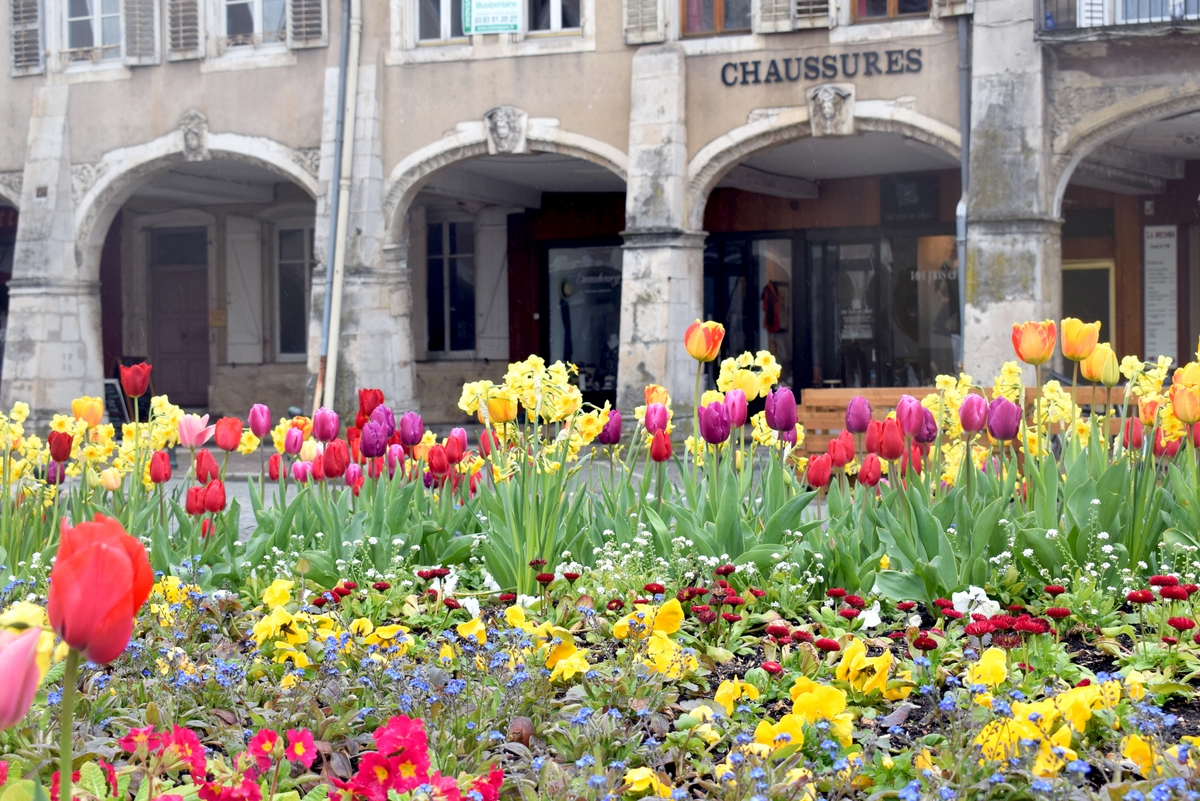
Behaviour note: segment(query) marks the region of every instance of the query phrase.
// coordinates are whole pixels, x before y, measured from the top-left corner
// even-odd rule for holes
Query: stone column
[[[620,329],[618,407],[627,412],[642,404],[645,384],[658,383],[669,389],[677,411],[692,406],[696,365],[683,346],[683,332],[692,321],[702,315],[704,232],[686,231],[687,137],[685,118],[685,55],[679,44],[642,47],[632,60],[629,160]]]
[[[1032,0],[976,0],[973,31],[970,190],[968,213],[967,297],[963,367],[979,381],[988,385],[1003,363],[1016,358],[1011,345],[1011,323],[1029,320],[1058,319],[1061,315],[1061,253],[1059,243],[1061,221],[1053,216],[1048,127],[1042,52],[1035,36],[1036,3]],[[1026,380],[1033,381],[1031,368]]]
[[[16,401],[29,402],[33,424],[43,424],[55,413],[69,413],[71,400],[82,395],[103,395],[103,368],[98,274],[85,274],[77,258],[68,128],[68,86],[48,86],[37,88],[30,121],[12,280],[9,284],[10,302],[0,394],[5,411]]]
[[[383,171],[380,133],[381,113],[378,90],[378,72],[375,65],[361,65],[359,75],[348,230],[344,245],[346,258],[339,341],[330,345],[340,349],[335,401],[339,411],[348,412],[357,408],[356,389],[367,387],[382,388],[389,406],[402,411],[416,408],[412,326],[412,295],[405,243],[384,248],[386,225],[383,212]],[[332,178],[333,136],[336,119],[336,69],[327,77],[325,125],[327,142],[323,142],[321,178],[329,193],[338,190],[329,184]],[[325,288],[325,268],[314,271],[312,326],[315,330],[310,368],[316,370]],[[318,251],[328,255],[329,197],[318,204]]]

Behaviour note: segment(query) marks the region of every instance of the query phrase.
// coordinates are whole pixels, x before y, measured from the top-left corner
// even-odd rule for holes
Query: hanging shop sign
[[[462,22],[464,34],[469,35],[475,34],[516,33],[520,31],[521,13],[521,0],[462,0],[463,4]]]
[[[845,79],[921,72],[923,65],[921,48],[873,50],[848,53],[817,55],[802,57],[732,62],[723,63],[720,72],[720,81],[726,86],[804,81]]]

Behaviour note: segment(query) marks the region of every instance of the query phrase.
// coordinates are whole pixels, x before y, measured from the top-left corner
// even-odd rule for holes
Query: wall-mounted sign
[[[939,206],[939,192],[938,175],[910,175],[886,176],[880,180],[880,205],[881,223],[885,225],[937,221]]]
[[[1144,357],[1151,360],[1160,355],[1175,357],[1177,346],[1177,226],[1144,226]]]
[[[806,56],[778,59],[731,62],[723,64],[720,71],[720,80],[726,86],[788,82],[845,79],[921,72],[923,64],[921,47],[880,51],[874,50],[849,53]]]
[[[515,33],[520,32],[521,12],[521,0],[462,0],[463,4],[462,22],[464,34]]]

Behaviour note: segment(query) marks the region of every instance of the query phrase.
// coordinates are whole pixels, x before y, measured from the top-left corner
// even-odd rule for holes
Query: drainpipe
[[[337,187],[331,206],[330,264],[327,269],[321,348],[321,366],[314,405],[320,404],[330,408],[334,406],[337,370],[345,260],[345,244],[347,233],[355,129],[359,59],[362,25],[361,0],[343,0],[343,20],[341,66],[339,80],[338,122],[336,132],[333,186]]]
[[[958,17],[959,87],[960,119],[960,173],[962,194],[956,209],[956,221],[960,323],[960,332],[956,357],[960,372],[963,366],[966,325],[966,272],[967,250],[967,213],[969,189],[970,129],[971,122],[970,91],[971,76],[969,54],[970,38],[968,18],[964,15]]]

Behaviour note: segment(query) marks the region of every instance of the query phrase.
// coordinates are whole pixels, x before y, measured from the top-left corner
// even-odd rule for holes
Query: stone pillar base
[[[663,231],[625,231],[624,237],[617,406],[626,414],[644,403],[644,389],[647,384],[661,384],[670,391],[675,411],[690,408],[693,403],[696,363],[687,353],[682,339],[687,326],[702,316],[703,247],[706,234],[702,232]]]

